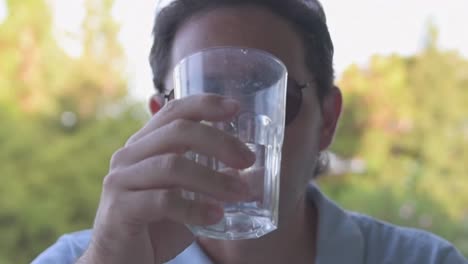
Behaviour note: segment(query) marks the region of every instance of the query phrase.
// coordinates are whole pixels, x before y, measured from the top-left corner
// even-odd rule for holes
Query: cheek
[[[318,154],[320,142],[320,132],[321,120],[320,109],[318,102],[310,92],[304,90],[304,95],[302,105],[299,113],[295,120],[290,125],[286,127],[283,149],[283,154],[285,159],[304,160],[310,160],[311,156],[315,157]]]
[[[294,121],[286,128],[282,154],[281,175],[281,194],[283,206],[282,208],[289,208],[291,204],[299,200],[303,194],[303,190],[307,184],[313,177],[313,173],[315,169],[319,146],[319,135],[320,119],[319,108],[315,106],[314,102],[310,97],[306,97],[302,105],[300,112]]]

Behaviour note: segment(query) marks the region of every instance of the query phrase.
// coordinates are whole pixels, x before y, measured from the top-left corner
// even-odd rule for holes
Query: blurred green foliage
[[[81,40],[84,52],[78,57],[71,57],[60,48],[54,36],[50,9],[45,0],[8,0],[9,16],[0,26],[0,179],[0,263],[27,263],[64,233],[91,227],[100,193],[102,179],[107,172],[110,156],[149,118],[143,107],[126,99],[125,61],[117,39],[118,27],[111,19],[112,0],[86,0],[87,9]],[[322,177],[319,183],[328,194],[346,208],[369,214],[396,224],[427,229],[450,240],[468,256],[468,191],[468,143],[468,61],[455,52],[439,50],[437,46],[437,30],[431,26],[426,47],[418,54],[410,57],[392,56],[374,56],[366,67],[352,66],[346,71],[339,82],[345,96],[345,109],[332,151],[343,158],[362,160],[366,166],[363,172]]]
[[[433,25],[429,25],[424,49],[418,54],[408,57],[397,56],[374,56],[366,67],[351,66],[343,75],[338,85],[343,89],[345,104],[340,126],[331,150],[345,158],[364,161],[366,170],[361,173],[351,173],[337,177],[326,177],[321,181],[323,188],[346,208],[366,213],[397,224],[427,229],[455,243],[468,256],[468,172],[468,60],[464,58],[454,51],[441,51],[437,46],[438,31]]]
[[[0,173],[2,180],[0,187],[0,231],[2,235],[0,241],[0,263],[28,263],[32,258],[58,238],[61,234],[90,227],[97,207],[103,175],[106,175],[110,157],[141,124],[141,105],[127,110],[116,118],[102,118],[75,125],[73,129],[64,127],[58,119],[25,117],[21,118],[12,118],[3,114],[0,117],[2,124],[0,128]]]
[[[148,117],[142,106],[131,102],[127,99],[127,81],[124,74],[125,58],[117,40],[118,26],[113,22],[111,14],[112,1],[86,0],[86,14],[79,40],[84,48],[80,57],[73,57],[64,52],[56,40],[50,7],[45,0],[8,0],[8,17],[0,26],[0,173],[1,177],[0,196],[0,263],[27,263],[65,232],[91,227],[100,194],[102,179],[107,172],[110,156],[122,143],[139,128]]]

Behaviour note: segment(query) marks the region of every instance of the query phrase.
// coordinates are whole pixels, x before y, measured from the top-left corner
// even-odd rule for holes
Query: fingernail
[[[256,158],[256,154],[249,149],[244,143],[242,143],[242,147],[240,149],[241,153],[240,154],[244,161],[248,164],[250,164],[254,162]]]
[[[239,104],[236,100],[230,99],[224,99],[222,103],[222,107],[228,112],[230,113],[237,112],[238,108],[239,108]]]

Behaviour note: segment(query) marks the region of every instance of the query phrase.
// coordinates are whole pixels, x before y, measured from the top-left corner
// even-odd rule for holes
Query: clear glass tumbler
[[[213,157],[209,157],[192,152],[186,153],[187,157],[214,170],[226,173],[234,173],[245,179],[248,183],[250,192],[252,196],[250,200],[234,203],[225,203],[221,201],[216,201],[211,197],[193,192],[183,191],[184,197],[188,199],[196,199],[222,203],[224,207],[224,217],[219,223],[209,226],[188,226],[195,235],[230,240],[258,238],[276,229],[278,222],[278,209],[279,199],[281,152],[284,135],[287,77],[287,70],[283,63],[272,55],[264,51],[254,49],[237,47],[220,47],[207,49],[191,55],[181,60],[173,70],[174,94],[176,99],[191,95],[203,93],[213,93],[232,98],[238,101],[241,106],[238,115],[231,120],[224,122],[204,122],[240,139],[256,154],[256,163],[247,169],[237,170],[228,167]]]

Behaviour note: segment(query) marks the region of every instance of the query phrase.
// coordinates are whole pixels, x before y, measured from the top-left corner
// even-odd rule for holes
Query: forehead
[[[260,49],[268,52],[279,58],[286,66],[289,72],[300,71],[304,64],[304,48],[300,37],[294,28],[288,21],[266,9],[261,7],[248,5],[250,6],[229,7],[217,8],[200,13],[191,18],[183,24],[176,33],[171,53],[171,65],[172,67],[183,58],[198,51],[211,47],[228,46],[237,46]]]

